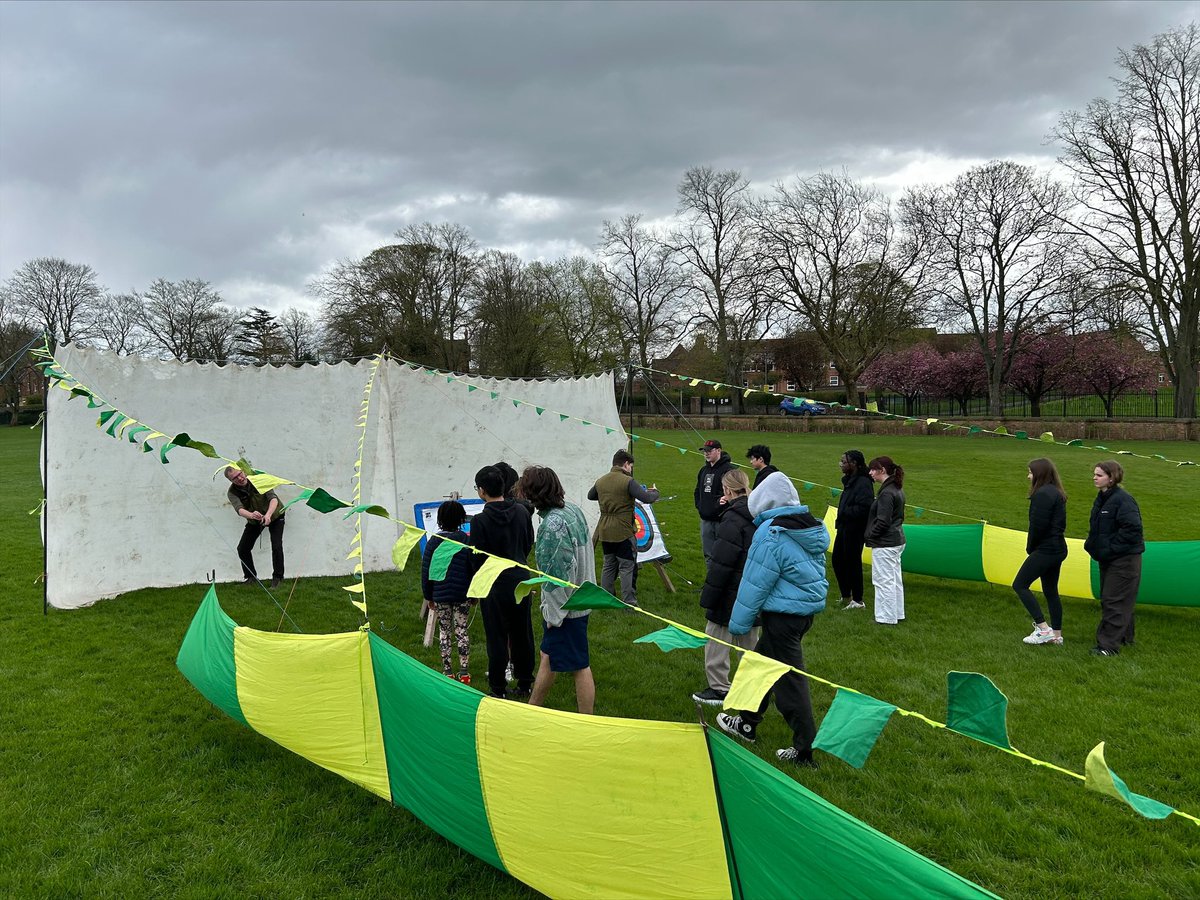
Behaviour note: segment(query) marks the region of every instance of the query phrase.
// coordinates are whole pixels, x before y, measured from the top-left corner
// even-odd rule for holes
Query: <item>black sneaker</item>
[[[716,724],[722,731],[748,743],[756,743],[756,727],[744,721],[740,715],[729,715],[725,713],[719,713],[716,717]]]
[[[1104,657],[1113,657],[1118,655],[1118,651],[1105,649],[1098,646],[1091,648],[1090,652],[1092,655]]]
[[[273,577],[270,583],[271,588],[278,588],[282,583],[284,579],[280,576],[276,576],[278,577]]]
[[[694,701],[708,705],[721,706],[727,696],[727,692],[721,692],[709,687],[701,691],[695,692],[690,696]]]
[[[508,698],[516,702],[527,702],[531,696],[531,690],[527,689],[518,688],[508,691]]]

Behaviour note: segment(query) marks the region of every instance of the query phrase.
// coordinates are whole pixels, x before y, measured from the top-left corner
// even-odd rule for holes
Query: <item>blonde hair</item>
[[[743,496],[748,495],[750,489],[748,477],[744,472],[735,469],[728,472],[722,477],[722,485],[725,490],[737,496]]]

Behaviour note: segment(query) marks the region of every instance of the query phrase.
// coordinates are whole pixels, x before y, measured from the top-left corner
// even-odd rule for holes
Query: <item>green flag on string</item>
[[[559,413],[560,422],[568,420],[571,417],[567,414],[563,414]]]
[[[614,433],[614,429],[606,426],[605,428],[606,434],[606,435],[610,435]]]
[[[117,414],[117,410],[113,409],[111,410],[107,410],[99,414],[97,422],[97,427],[100,428],[107,424],[112,417]]]
[[[185,447],[195,450],[208,458],[220,458],[211,444],[192,439],[187,433],[180,433],[170,440],[173,445]]]
[[[572,595],[562,607],[566,610],[619,609],[630,608],[613,595],[592,582],[584,582]]]
[[[500,396],[498,392],[491,391],[490,393],[489,391],[490,399],[494,400],[498,398]]]
[[[686,455],[688,451],[687,450],[686,448],[680,447],[678,448],[677,448],[681,455]]]
[[[830,490],[830,494],[832,499],[836,499],[843,493],[842,489],[831,487]]]
[[[1080,439],[1074,439],[1066,442],[1066,446],[1077,447],[1083,446],[1083,441]]]
[[[328,513],[338,509],[348,508],[351,505],[331,495],[322,488],[316,488],[306,500],[306,505],[322,513]]]
[[[947,676],[948,692],[948,707],[947,728],[985,743],[1011,750],[1006,723],[1007,697],[983,674],[951,671]]]
[[[535,412],[538,416],[542,415],[545,410],[543,407],[539,407],[535,406]]]
[[[968,429],[969,434],[975,434],[980,433],[982,429],[978,426],[974,425],[970,425]]]
[[[1123,801],[1145,818],[1154,819],[1165,819],[1174,812],[1173,808],[1156,800],[1130,791],[1124,781],[1107,767],[1104,755],[1104,742],[1100,742],[1088,755],[1085,765],[1085,788]]]
[[[464,545],[442,540],[435,549],[431,558],[428,576],[430,580],[440,581],[445,579],[451,561],[458,552],[467,549]]]
[[[919,507],[914,507],[914,516],[917,518],[921,518],[925,512],[925,508]]]
[[[116,416],[112,417],[108,424],[108,428],[105,430],[108,435],[112,437],[117,437],[116,428],[128,418],[125,415],[118,412]]]
[[[867,695],[840,688],[824,718],[813,744],[814,749],[821,749],[841,759],[856,768],[862,768],[896,707]]]
[[[167,456],[170,450],[174,449],[177,445],[173,442],[168,442],[162,446],[159,453],[161,462],[165,465],[169,463]]]
[[[660,449],[664,446],[663,442],[658,441],[654,441],[654,445],[656,449]]]
[[[560,585],[564,587],[569,587],[568,583],[560,579],[549,576],[538,576],[521,582],[515,588],[514,593],[516,602],[519,603],[523,601],[535,587],[541,584],[549,584]]]
[[[635,442],[640,440],[640,435],[636,434],[630,434],[629,436],[630,440]]]
[[[306,501],[313,495],[314,491],[311,489],[304,489],[298,496],[287,503],[283,506],[281,511],[285,511],[290,507],[298,503]]]
[[[513,399],[512,401],[514,408],[519,408],[521,404],[521,401],[517,399]]]
[[[1021,440],[1028,440],[1028,432],[1019,430],[1015,434],[1016,439]]]
[[[1007,435],[1008,431],[1006,427],[1002,425],[996,427],[993,431],[993,433],[1003,435]]]
[[[360,513],[365,513],[386,518],[390,515],[387,509],[379,505],[367,504],[358,504],[348,509],[343,518],[347,519],[351,516]]]
[[[580,420],[582,425],[587,426],[592,426],[593,424],[592,422],[585,420]]]
[[[474,392],[475,391],[479,389],[476,385],[470,385],[470,383],[467,387],[468,393]]]
[[[707,638],[688,633],[672,625],[669,625],[659,630],[635,639],[633,643],[653,643],[664,653],[679,649],[694,649],[704,646],[707,642]]]
[[[130,443],[137,444],[136,435],[153,430],[149,427],[141,424],[137,424],[128,429],[126,433],[127,438]]]

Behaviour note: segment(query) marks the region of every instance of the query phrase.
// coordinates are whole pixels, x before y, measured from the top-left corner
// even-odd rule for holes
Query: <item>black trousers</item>
[[[1103,649],[1118,653],[1121,645],[1134,643],[1134,609],[1140,582],[1142,563],[1142,554],[1136,554],[1117,558],[1111,561],[1099,563],[1101,586],[1100,594],[1101,618],[1096,634],[1096,644]]]
[[[241,562],[244,577],[258,579],[252,551],[264,528],[261,522],[247,521],[237,548],[238,557]],[[273,520],[266,528],[269,533],[272,551],[273,578],[283,579],[284,574],[284,560],[283,535],[285,522],[283,518]]]
[[[864,584],[862,554],[864,546],[865,524],[847,526],[837,530],[831,557],[832,566],[841,597],[851,599],[858,603],[863,603]]]
[[[1062,627],[1062,606],[1058,588],[1058,583],[1062,564],[1066,557],[1035,552],[1029,555],[1019,570],[1012,584],[1013,589],[1020,599],[1035,623],[1045,622],[1040,606],[1030,588],[1033,581],[1041,579],[1042,592],[1045,596],[1050,615],[1049,625],[1053,630],[1060,631]]]
[[[780,712],[793,731],[793,746],[804,755],[810,755],[816,731],[807,678],[794,672],[786,672],[764,697],[758,711],[742,711],[741,716],[744,721],[756,727],[763,719],[772,695]],[[762,612],[762,635],[755,649],[760,654],[802,669],[804,665],[801,641],[813,623],[813,615],[791,615],[782,613]]]
[[[511,657],[518,689],[528,692],[532,689],[534,665],[534,644],[531,613],[532,603],[527,599],[520,604],[516,603],[511,588],[497,597],[495,591],[479,604],[485,631],[488,660],[488,682],[493,696],[504,697],[507,689],[506,669]]]

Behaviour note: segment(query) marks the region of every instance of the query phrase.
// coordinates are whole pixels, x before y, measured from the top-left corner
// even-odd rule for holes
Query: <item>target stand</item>
[[[634,512],[635,533],[634,538],[638,566],[649,565],[656,570],[665,588],[671,593],[675,594],[676,590],[664,565],[671,560],[651,506],[636,502]]]

